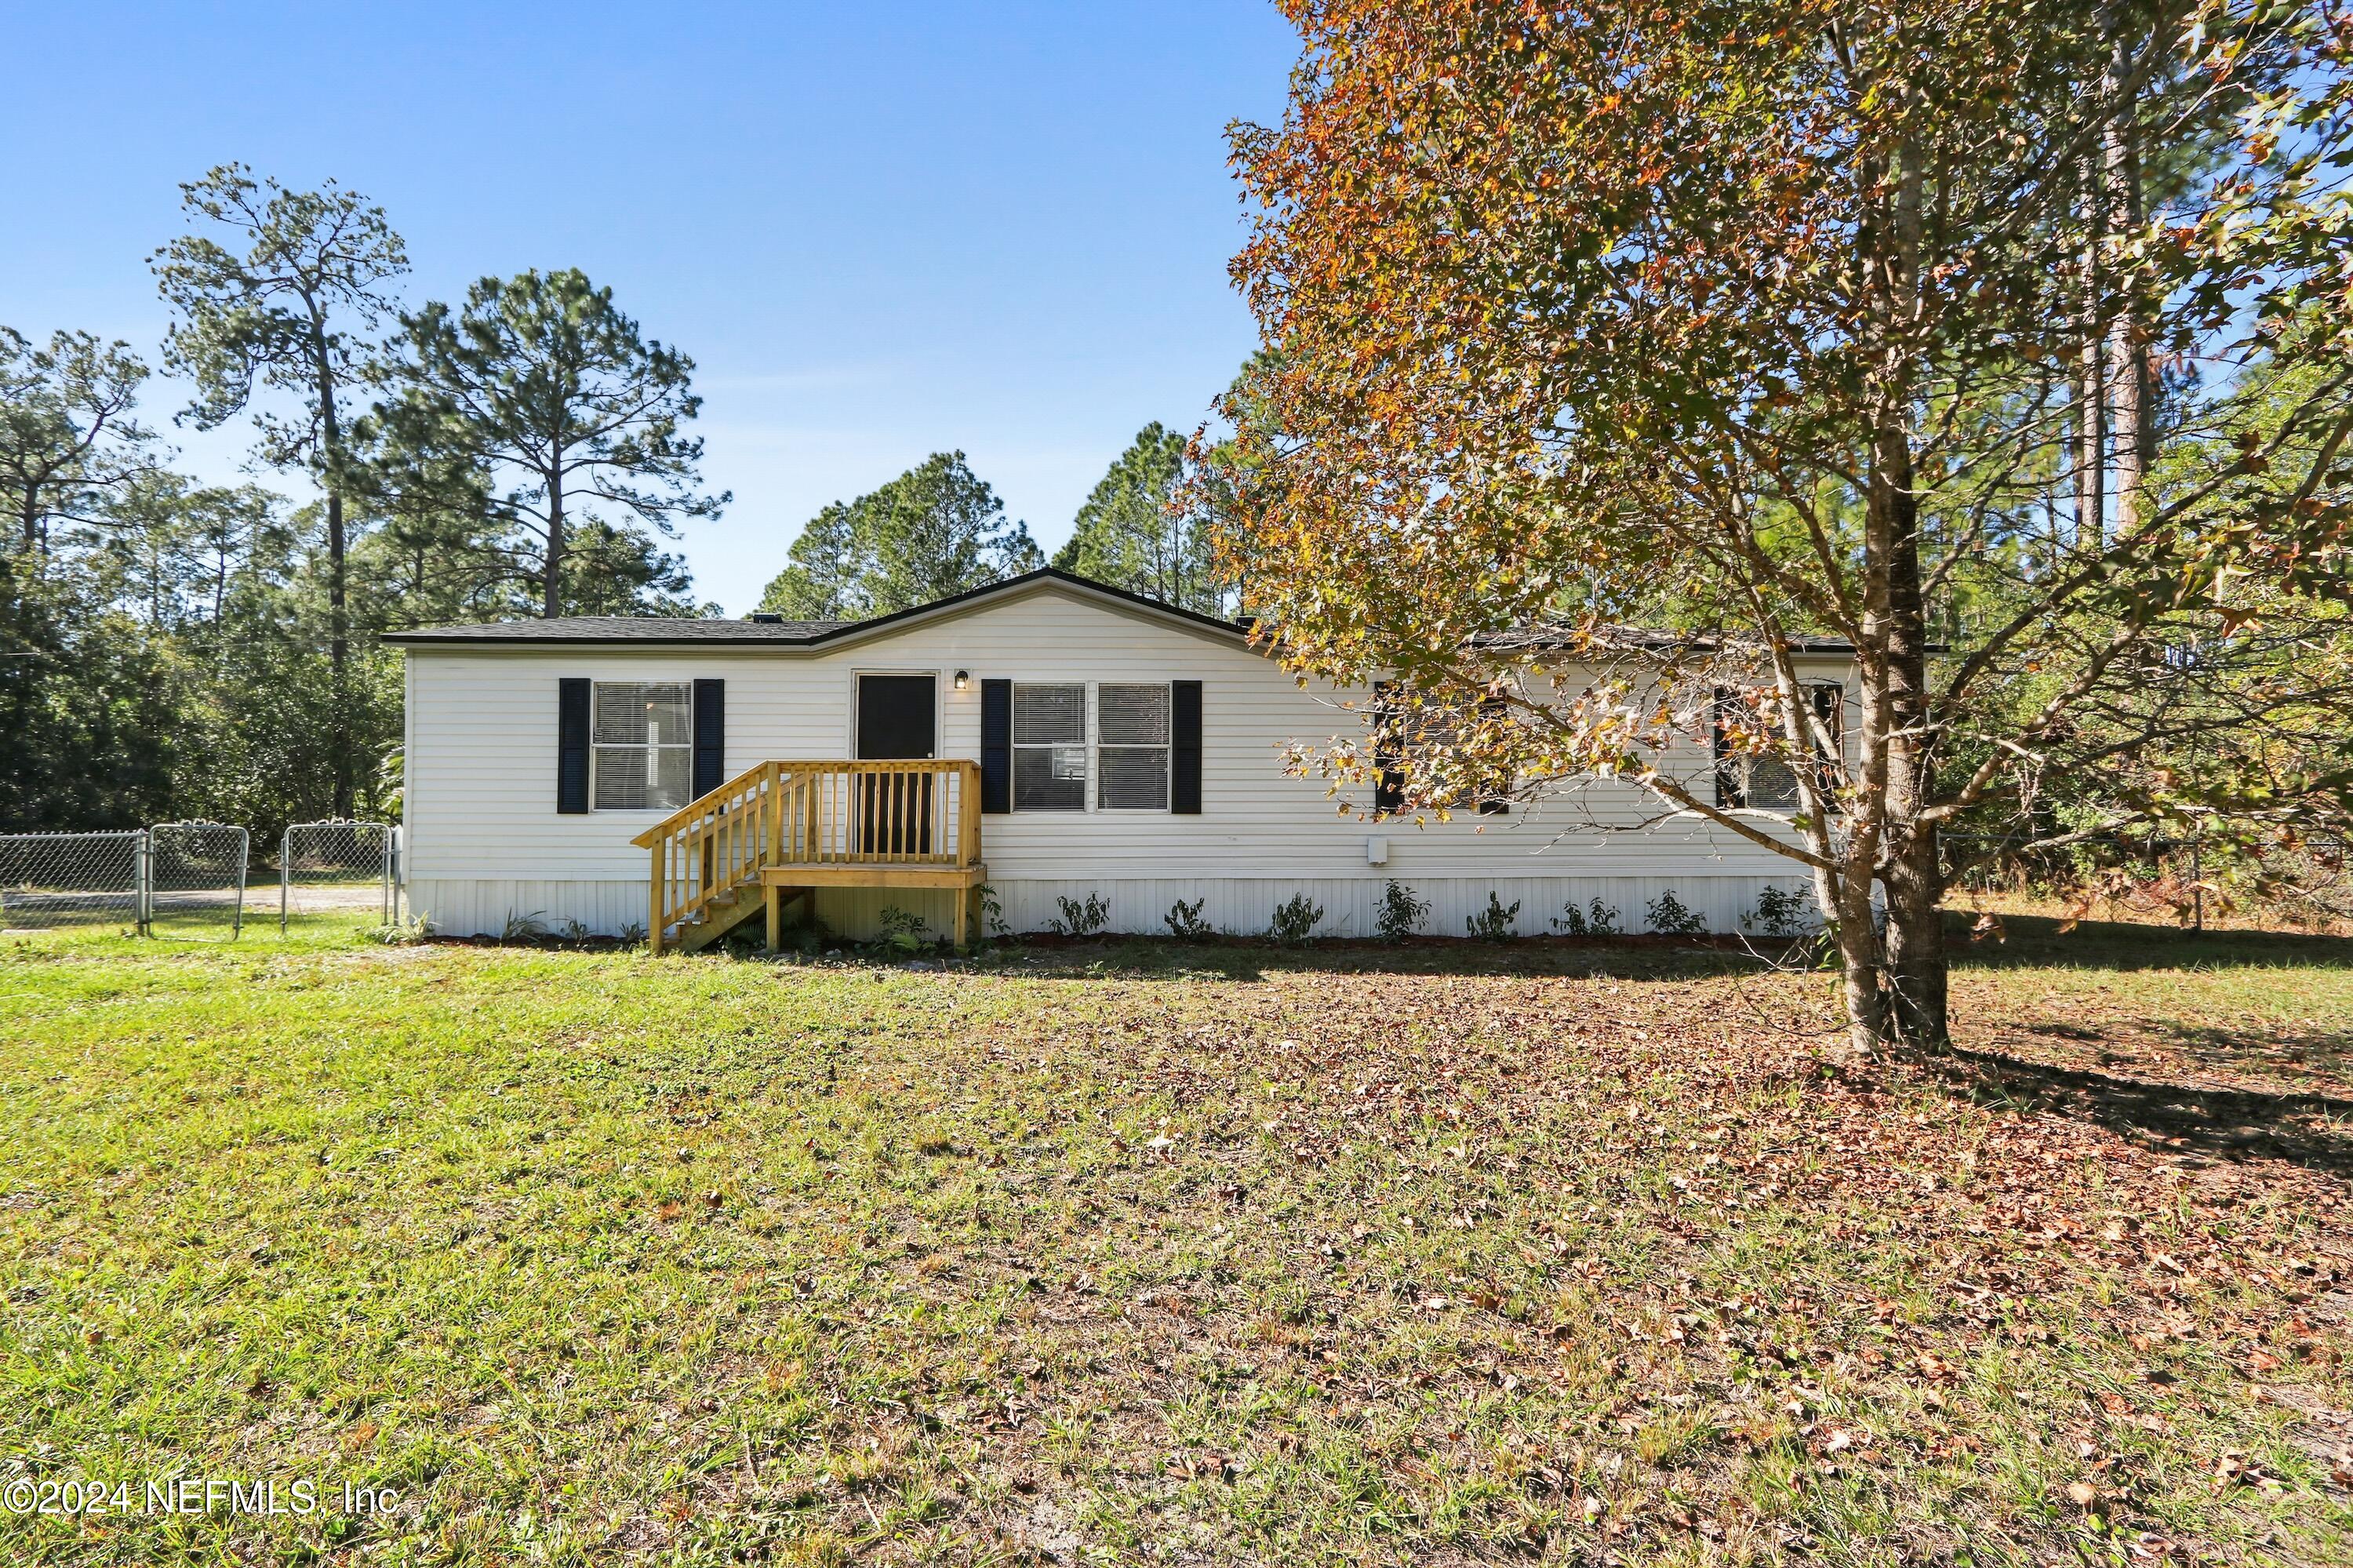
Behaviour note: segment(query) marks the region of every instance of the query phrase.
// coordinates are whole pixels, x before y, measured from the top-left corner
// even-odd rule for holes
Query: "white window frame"
[[[1173,690],[1176,676],[1160,680],[1081,681],[1048,679],[1012,679],[1013,699],[1017,706],[1022,687],[1076,687],[1082,691],[1083,740],[1076,742],[1022,743],[1017,732],[1008,736],[1010,810],[1015,814],[1033,814],[1044,817],[1065,818],[1081,814],[1166,816],[1174,814],[1175,705]],[[1103,685],[1156,686],[1167,691],[1168,739],[1156,748],[1113,744],[1109,749],[1160,749],[1166,775],[1163,806],[1107,807],[1101,804],[1103,741],[1100,710],[1101,692]],[[1018,797],[1019,753],[1024,749],[1042,750],[1076,745],[1082,752],[1085,768],[1082,802],[1076,808],[1022,806]]]
[[[1720,798],[1725,768],[1732,768],[1743,804],[1718,808],[1787,820],[1803,810],[1803,792],[1793,771],[1788,803],[1759,804],[1753,801],[1756,764],[1769,760],[1788,770],[1791,766],[1786,757],[1746,755],[1730,758],[1715,755],[1712,737],[1710,750]],[[1819,759],[1816,766],[1842,767],[1846,743],[1847,687],[1844,680],[1802,675],[1798,683],[1805,703],[1809,726],[1819,714],[1820,692],[1834,691],[1835,751]]]
[[[1085,681],[1015,679],[1011,683],[1012,727],[1008,736],[1010,806],[1015,813],[1062,818],[1093,811],[1097,777],[1094,754],[1094,683]],[[1020,753],[1025,750],[1050,751],[1075,747],[1081,751],[1083,771],[1081,803],[1077,808],[1022,806],[1019,800]],[[1023,743],[1018,733],[1019,695],[1023,688],[1076,687],[1082,692],[1080,740]]]
[[[659,752],[681,750],[686,752],[688,774],[688,803],[692,798],[693,739],[694,719],[693,682],[690,679],[591,680],[589,726],[590,773],[588,797],[592,812],[629,815],[667,814],[681,808],[674,806],[607,807],[600,804],[599,784],[605,751],[634,750],[645,753],[648,780],[659,779]],[[677,687],[683,694],[683,707],[687,716],[687,737],[681,742],[608,743],[596,740],[598,704],[601,692],[607,687]]]
[[[1141,680],[1090,683],[1089,705],[1092,716],[1090,756],[1091,771],[1089,810],[1120,814],[1171,815],[1174,795],[1173,758],[1175,751],[1173,680]],[[1166,734],[1157,747],[1122,743],[1106,743],[1102,739],[1101,694],[1103,686],[1157,687],[1163,694]],[[1162,753],[1163,800],[1159,806],[1107,806],[1101,803],[1103,768],[1101,752],[1107,750],[1158,750]]]

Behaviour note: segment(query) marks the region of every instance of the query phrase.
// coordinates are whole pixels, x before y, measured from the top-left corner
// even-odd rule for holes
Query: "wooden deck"
[[[830,886],[960,888],[951,933],[958,948],[966,944],[973,892],[982,881],[979,768],[969,760],[886,761],[825,759],[765,761],[701,798],[631,841],[650,853],[649,933],[653,953],[703,947],[764,907],[770,945],[780,939],[781,905],[797,890]]]

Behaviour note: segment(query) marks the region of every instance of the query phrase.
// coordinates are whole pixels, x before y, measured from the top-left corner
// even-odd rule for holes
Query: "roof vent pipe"
[[[782,624],[784,618],[779,612],[754,611],[748,618],[750,621],[759,624]]]

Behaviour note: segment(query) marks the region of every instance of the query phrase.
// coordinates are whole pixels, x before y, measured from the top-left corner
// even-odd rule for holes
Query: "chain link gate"
[[[280,844],[280,930],[285,933],[291,913],[369,913],[383,926],[397,924],[398,900],[395,834],[389,824],[343,820],[289,825]]]
[[[144,930],[148,834],[139,830],[78,833],[53,832],[0,835],[0,930],[29,930],[113,921]]]
[[[153,937],[159,923],[170,923],[173,935],[194,935],[188,928],[218,930],[226,923],[231,943],[245,931],[245,867],[249,842],[246,830],[225,821],[166,821],[148,829],[148,894],[146,897],[146,932]]]
[[[249,835],[245,827],[209,821],[188,821],[156,825],[149,831],[145,930],[154,936],[159,923],[171,923],[175,936],[228,925],[227,940],[240,936],[248,863]]]

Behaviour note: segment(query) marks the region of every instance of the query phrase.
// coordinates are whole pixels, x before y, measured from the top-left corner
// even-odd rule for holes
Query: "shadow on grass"
[[[2008,940],[1970,939],[1971,916],[1955,911],[1947,915],[1952,962],[1957,969],[2042,967],[2134,970],[2296,967],[2353,968],[2353,938],[2284,932],[2235,930],[2194,932],[2171,926],[2109,921],[2084,921],[2063,932],[2061,920],[2051,916],[2005,916],[2002,923]]]
[[[1367,939],[1324,939],[1287,948],[1249,938],[1202,942],[1115,938],[1101,939],[1028,938],[997,950],[997,964],[1035,979],[1179,980],[1207,976],[1252,983],[1275,973],[1296,972],[1377,974],[1413,977],[1526,975],[1665,980],[1756,970],[1767,948],[1752,949],[1732,940],[1673,938],[1532,938],[1500,942],[1421,938],[1396,943]]]
[[[1009,947],[1007,959],[1034,973],[1150,978],[1208,973],[1232,980],[1256,980],[1271,971],[1365,972],[1415,976],[1461,974],[1610,975],[1626,978],[1683,978],[1719,973],[1752,973],[1767,966],[1810,968],[1813,946],[1758,938],[1639,936],[1592,938],[1534,936],[1501,942],[1430,936],[1395,943],[1366,938],[1323,938],[1293,948],[1246,937],[1193,943],[1155,937],[1081,938],[1028,936]],[[2353,969],[2353,938],[2259,931],[2190,932],[2165,926],[2086,921],[2063,932],[2054,917],[2011,916],[2005,919],[2007,941],[1969,940],[1970,916],[1956,912],[1947,916],[1951,962],[1957,969],[2058,969],[2158,971],[2298,968]]]
[[[2353,1100],[2330,1095],[2194,1086],[2084,1068],[2028,1061],[1992,1051],[1957,1048],[1947,1057],[1930,1064],[1931,1071],[1980,1101],[2070,1116],[2183,1154],[2221,1160],[2276,1160],[2338,1177],[2353,1177]]]

